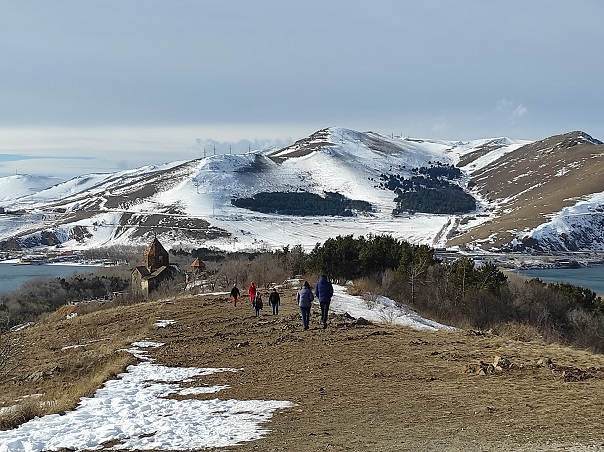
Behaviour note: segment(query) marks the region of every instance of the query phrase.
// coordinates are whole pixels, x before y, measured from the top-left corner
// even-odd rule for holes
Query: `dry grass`
[[[131,358],[120,351],[133,341],[146,338],[166,344],[149,352],[161,365],[241,368],[242,372],[213,375],[207,378],[230,386],[218,395],[222,398],[291,400],[297,407],[277,413],[267,425],[271,433],[260,440],[221,450],[242,451],[262,450],[303,452],[320,450],[439,451],[479,450],[483,451],[562,450],[601,450],[604,438],[600,423],[604,408],[600,395],[604,392],[604,357],[532,339],[530,330],[507,331],[503,334],[474,332],[426,332],[385,324],[360,326],[347,317],[331,315],[327,330],[320,329],[316,312],[311,318],[311,330],[302,332],[293,290],[284,290],[278,318],[265,311],[257,319],[247,302],[234,307],[225,296],[186,297],[170,301],[159,301],[92,312],[67,319],[59,312],[20,334],[28,349],[9,381],[0,381],[0,406],[19,406],[18,410],[4,412],[0,425],[6,428],[47,411],[64,412],[126,366]],[[483,375],[470,371],[485,363],[493,363],[498,355],[506,358],[512,366]],[[164,328],[156,328],[155,321],[169,318],[176,322]],[[28,377],[41,370],[43,377],[35,380]],[[552,365],[537,364],[545,356]]]
[[[52,413],[61,413],[74,408],[82,397],[90,397],[107,380],[114,377],[136,361],[125,349],[134,341],[142,337],[153,328],[155,319],[150,312],[145,312],[150,304],[137,306],[106,308],[90,312],[90,305],[63,306],[39,323],[25,330],[11,335],[21,343],[21,353],[13,360],[15,365],[0,383],[0,407],[11,407],[0,419],[1,428],[10,428],[34,417]],[[120,324],[121,317],[134,317],[140,322]],[[27,397],[32,394],[37,394],[35,398]]]
[[[448,245],[453,246],[471,242],[480,246],[482,240],[486,241],[484,247],[507,245],[517,232],[533,229],[567,206],[573,205],[586,194],[602,191],[602,177],[604,173],[603,145],[592,145],[582,144],[567,148],[551,149],[565,138],[572,138],[576,133],[571,133],[560,137],[556,137],[532,143],[506,155],[492,164],[473,174],[472,178],[477,184],[477,190],[487,199],[506,200],[497,207],[498,213],[497,217],[451,239]]]

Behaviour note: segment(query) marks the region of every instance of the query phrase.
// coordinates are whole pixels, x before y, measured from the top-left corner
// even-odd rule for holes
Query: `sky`
[[[148,357],[147,349],[164,345],[149,339],[133,343],[130,351],[142,361],[137,365],[131,366],[115,380],[110,380],[90,398],[84,398],[75,410],[62,415],[49,415],[32,420],[15,429],[0,432],[0,452],[58,450],[62,448],[79,451],[101,448],[104,442],[120,440],[113,448],[123,450],[165,450],[172,451],[234,446],[241,443],[258,439],[270,433],[270,419],[275,411],[295,407],[292,401],[220,399],[220,391],[227,389],[227,385],[210,386],[203,383],[203,377],[214,373],[238,372],[243,369],[225,368],[182,368],[161,366]],[[397,307],[394,301],[380,296],[370,303],[357,296],[348,295],[342,286],[335,285],[330,311],[341,314],[348,312],[352,317],[428,331],[455,329],[421,317],[406,307]],[[166,328],[175,323],[174,318],[157,321],[157,328]],[[190,399],[185,396],[197,394],[217,394],[207,400]],[[199,386],[182,387],[185,382],[197,382]],[[311,329],[316,326],[317,319],[311,319]],[[65,348],[78,347],[82,345],[65,344]],[[175,399],[165,397],[173,394],[181,396]]]
[[[599,0],[513,0],[502,2],[433,0],[429,2],[390,0],[307,0],[303,2],[178,0],[53,0],[0,0],[0,59],[0,176],[21,173],[45,174],[63,178],[93,172],[109,172],[150,164],[190,159],[213,153],[239,153],[271,146],[285,146],[320,129],[333,126],[423,138],[465,140],[506,136],[517,139],[535,140],[578,129],[604,141],[604,92],[601,88],[604,63],[597,50],[604,39],[604,3]]]

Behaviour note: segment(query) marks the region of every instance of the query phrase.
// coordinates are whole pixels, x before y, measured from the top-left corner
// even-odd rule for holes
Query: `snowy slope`
[[[234,155],[216,155],[185,162],[175,162],[109,174],[84,175],[36,192],[13,197],[4,203],[8,209],[21,211],[19,215],[0,215],[0,242],[13,243],[15,238],[21,246],[34,247],[61,243],[68,248],[81,249],[121,244],[130,245],[146,244],[155,233],[168,248],[213,247],[228,251],[278,248],[300,245],[307,249],[338,235],[388,234],[415,243],[444,247],[453,233],[459,234],[491,224],[502,212],[497,210],[503,203],[503,198],[493,198],[492,193],[473,189],[472,193],[479,201],[479,211],[466,216],[421,214],[393,217],[394,192],[378,187],[381,174],[411,175],[411,169],[436,163],[459,165],[465,175],[462,184],[500,162],[515,160],[509,156],[522,155],[530,142],[501,138],[466,141],[440,141],[380,135],[372,132],[363,133],[341,128],[329,128],[320,131],[283,149]],[[262,192],[291,192],[306,191],[322,195],[326,192],[337,192],[351,199],[365,200],[373,204],[373,212],[350,217],[298,217],[254,212],[232,206],[231,199],[250,196]],[[602,199],[595,195],[603,189],[590,193],[591,201],[583,197],[576,201],[597,220]],[[552,234],[559,238],[563,223],[559,220],[533,236]],[[518,239],[528,232],[526,228],[517,232]],[[569,218],[560,207],[560,218]],[[542,158],[532,153],[527,159]],[[524,189],[518,185],[515,197]],[[534,174],[530,180],[540,180]],[[583,237],[584,247],[589,238]]]
[[[30,175],[23,175],[19,174],[0,178],[0,206],[3,206],[19,198],[35,194],[54,185],[59,184],[62,180],[54,177]]]

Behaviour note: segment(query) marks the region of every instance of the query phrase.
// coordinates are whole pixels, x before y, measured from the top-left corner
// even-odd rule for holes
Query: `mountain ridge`
[[[76,249],[108,246],[112,244],[144,244],[153,233],[170,247],[207,247],[225,250],[276,249],[286,246],[300,245],[308,249],[330,237],[341,235],[389,234],[408,241],[442,247],[472,248],[493,251],[531,250],[548,251],[604,250],[604,243],[599,194],[604,192],[604,185],[597,180],[604,169],[604,144],[584,132],[576,131],[535,141],[516,140],[505,137],[467,141],[446,141],[383,135],[333,127],[320,130],[282,149],[250,152],[236,155],[219,155],[138,168],[114,173],[83,175],[24,196],[2,201],[5,210],[19,215],[0,215],[0,246],[5,249],[35,247],[59,244]],[[379,178],[388,174],[411,178],[418,168],[435,164],[454,165],[462,171],[462,178],[455,183],[477,200],[477,209],[472,213],[439,215],[416,213],[392,216],[396,204],[393,192],[380,187]],[[358,214],[352,219],[336,217],[301,218],[292,216],[264,214],[234,207],[231,198],[249,197],[262,192],[298,192],[318,193],[337,192],[349,198],[365,200],[374,206],[373,213]],[[580,234],[569,233],[578,223],[564,222],[555,215],[569,215],[569,208],[583,211]],[[42,232],[55,237],[52,243],[45,243]]]

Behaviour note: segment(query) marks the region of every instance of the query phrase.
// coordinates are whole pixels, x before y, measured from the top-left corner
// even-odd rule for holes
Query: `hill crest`
[[[600,176],[604,162],[601,142],[582,132],[573,132],[531,142],[504,137],[469,141],[445,141],[389,136],[340,128],[326,128],[283,149],[234,155],[220,155],[108,174],[91,174],[72,179],[37,192],[3,201],[4,208],[19,215],[0,215],[0,242],[4,248],[45,246],[57,244],[76,249],[103,247],[118,244],[145,244],[155,233],[169,248],[208,247],[226,250],[278,249],[287,246],[301,245],[308,250],[329,237],[343,235],[390,234],[397,238],[438,247],[466,247],[490,250],[600,250],[604,249],[604,232],[600,226],[599,194],[604,192]],[[396,204],[393,192],[380,187],[379,178],[386,174],[411,177],[416,169],[436,163],[460,167],[463,176],[458,185],[478,200],[477,211],[461,215],[416,214],[392,216]],[[263,192],[298,192],[319,193],[333,192],[372,203],[373,212],[349,219],[337,217],[302,218],[283,215],[262,214],[234,207],[231,198],[247,197]],[[577,224],[564,220],[575,207],[582,211],[581,237],[567,233],[563,236],[560,227],[573,229]],[[44,237],[55,236],[53,243],[46,243]]]

